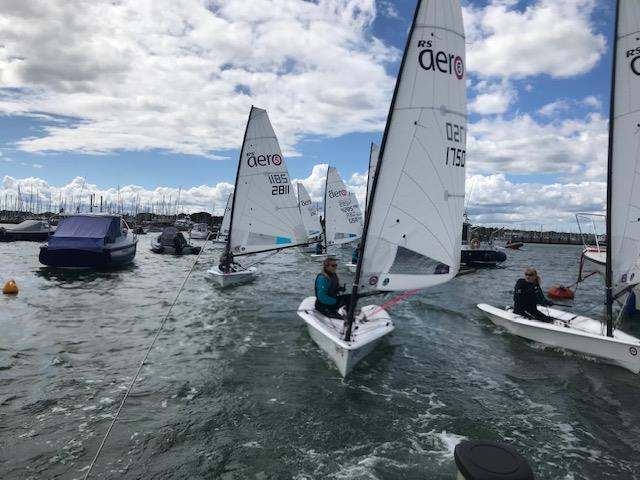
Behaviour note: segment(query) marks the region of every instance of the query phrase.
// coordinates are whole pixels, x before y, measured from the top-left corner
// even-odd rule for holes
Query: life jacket
[[[329,274],[330,285],[326,295],[333,298],[338,298],[338,291],[339,287],[338,276],[335,274]],[[318,274],[314,283],[314,289],[316,298],[318,299],[317,282],[318,277],[323,276],[326,278],[326,276],[322,274]],[[315,301],[319,303],[319,300]]]

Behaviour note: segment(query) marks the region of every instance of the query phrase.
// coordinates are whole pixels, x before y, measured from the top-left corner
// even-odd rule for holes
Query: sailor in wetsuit
[[[540,286],[540,279],[535,269],[529,267],[524,274],[524,278],[519,279],[516,284],[514,290],[514,305],[513,312],[530,319],[534,319],[546,322],[550,322],[553,320],[538,310],[537,305],[549,306],[554,304],[547,300],[544,295]]]
[[[239,271],[241,268],[239,264],[234,261],[234,257],[231,251],[226,248],[219,260],[219,268],[221,272],[226,273],[233,273]]]
[[[339,280],[336,273],[337,265],[337,260],[332,257],[327,257],[323,262],[322,270],[317,276],[315,282],[315,297],[316,295],[315,309],[319,312],[328,317],[335,318],[342,318],[338,311],[339,308],[348,304],[350,295],[339,295],[339,292],[344,292],[347,288],[339,285]]]
[[[358,263],[359,257],[360,243],[358,243],[356,248],[353,249],[352,254],[352,258],[351,260],[353,264],[357,264]]]

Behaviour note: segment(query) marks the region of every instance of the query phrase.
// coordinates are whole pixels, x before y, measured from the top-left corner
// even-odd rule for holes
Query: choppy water
[[[205,276],[217,253],[209,245],[187,284],[94,469],[92,478],[351,479],[454,479],[453,447],[462,438],[487,438],[510,442],[528,458],[540,479],[640,479],[640,378],[622,369],[520,340],[495,327],[475,307],[476,303],[508,304],[513,285],[527,265],[537,266],[545,289],[555,283],[570,283],[576,278],[578,247],[526,245],[522,251],[509,251],[504,269],[479,271],[414,296],[392,308],[397,330],[345,380],[310,339],[295,311],[301,299],[309,294],[318,264],[291,250],[267,259],[257,282],[221,292]],[[195,257],[167,257],[148,252],[149,236],[142,237],[134,266],[113,272],[61,273],[39,266],[37,243],[0,243],[0,281],[15,277],[21,290],[17,297],[0,297],[0,478],[82,478],[135,371]],[[602,306],[602,284],[594,277],[579,291],[574,311],[599,316]],[[350,278],[346,269],[339,272],[343,280]],[[340,251],[346,261],[350,251]]]

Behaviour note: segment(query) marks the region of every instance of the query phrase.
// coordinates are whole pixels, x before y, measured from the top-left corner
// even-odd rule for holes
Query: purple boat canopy
[[[112,243],[121,235],[120,222],[120,217],[116,216],[99,216],[80,215],[76,216],[62,217],[54,234],[49,240],[48,245],[48,250],[58,250],[69,249],[101,252],[107,243]]]

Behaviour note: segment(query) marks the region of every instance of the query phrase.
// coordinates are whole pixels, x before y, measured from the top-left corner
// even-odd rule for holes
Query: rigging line
[[[245,270],[255,265],[260,263],[273,256],[280,252],[282,250],[274,250],[273,252],[268,255],[265,256],[255,262],[252,263],[242,268],[245,268]]]
[[[167,321],[171,312],[177,301],[186,283],[194,269],[201,255],[204,251],[209,239],[207,238],[193,264],[189,270],[178,291],[174,300],[161,323],[138,368],[117,410],[111,423],[108,428],[88,469],[83,480],[87,480],[93,468],[97,461],[115,423],[116,422],[123,407],[147,359]]]

